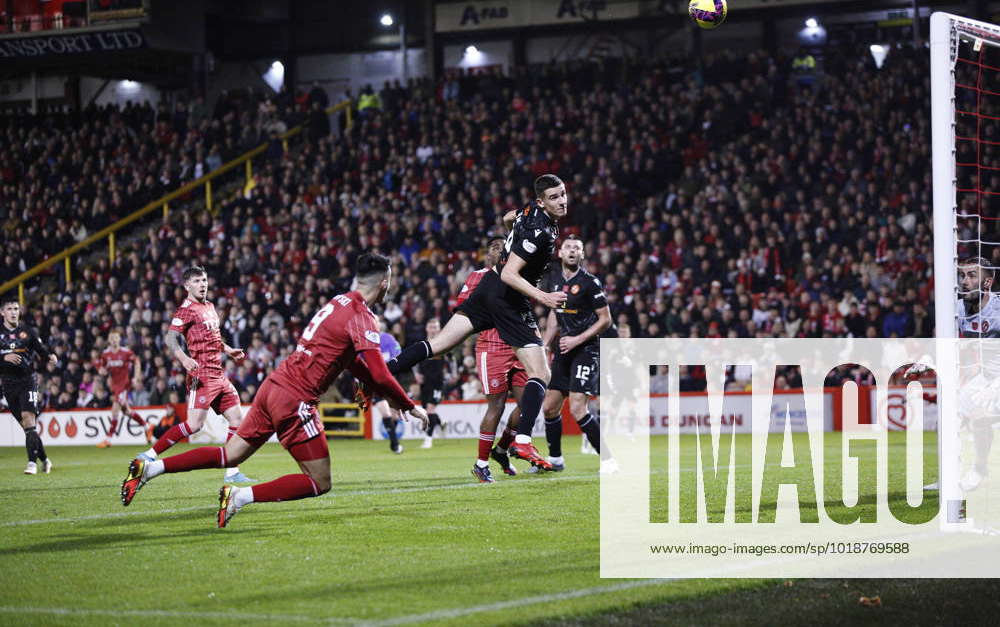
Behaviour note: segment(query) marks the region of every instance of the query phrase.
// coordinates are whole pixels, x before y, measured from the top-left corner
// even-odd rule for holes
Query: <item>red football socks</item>
[[[517,433],[516,428],[514,429],[507,427],[504,431],[497,443],[497,447],[504,449],[508,449],[514,440]]]
[[[153,446],[154,451],[159,455],[172,446],[185,438],[191,434],[190,429],[185,422],[172,426]]]
[[[162,459],[165,473],[185,472],[193,470],[213,468],[224,468],[226,464],[225,449],[220,447],[201,447],[191,451]]]
[[[478,459],[482,461],[488,461],[493,442],[495,438],[495,432],[480,432],[479,436],[478,453]]]
[[[286,475],[272,481],[252,486],[253,498],[254,502],[270,502],[289,501],[318,496],[320,491],[312,478],[305,474],[296,474],[292,475]]]

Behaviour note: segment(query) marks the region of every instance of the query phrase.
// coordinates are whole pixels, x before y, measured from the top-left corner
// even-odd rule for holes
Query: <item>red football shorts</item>
[[[257,447],[265,443],[272,434],[276,434],[283,447],[287,449],[297,461],[307,461],[329,457],[329,451],[323,427],[319,419],[316,407],[300,400],[292,393],[267,379],[257,392],[250,410],[243,419],[237,431],[238,436]]]
[[[485,395],[488,395],[507,392],[511,387],[524,387],[528,379],[523,366],[516,357],[513,349],[506,344],[498,346],[493,344],[482,345],[477,342],[476,351],[477,372]]]
[[[112,398],[113,402],[117,402],[118,405],[123,407],[128,405],[128,388],[126,387],[121,389],[112,389]]]
[[[204,381],[200,380],[189,391],[189,396],[188,409],[212,409],[220,415],[229,409],[240,404],[239,396],[231,382],[225,376]]]

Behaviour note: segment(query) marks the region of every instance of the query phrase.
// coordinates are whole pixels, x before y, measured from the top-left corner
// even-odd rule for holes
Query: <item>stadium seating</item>
[[[321,123],[304,148],[277,156],[257,171],[255,188],[223,204],[217,215],[201,214],[150,231],[142,243],[85,273],[65,294],[49,294],[30,314],[70,368],[52,370],[49,403],[59,403],[60,390],[83,386],[110,327],[123,327],[146,368],[147,399],[157,403],[172,389],[182,389],[182,374],[161,349],[169,312],[182,297],[179,274],[192,259],[204,262],[214,283],[214,298],[230,342],[247,350],[250,359],[230,372],[246,398],[290,350],[296,335],[324,298],[347,288],[353,259],[362,250],[375,249],[393,256],[397,286],[383,315],[403,345],[422,338],[427,317],[447,318],[452,297],[476,262],[486,232],[500,232],[500,216],[531,198],[530,181],[541,172],[554,172],[567,180],[572,204],[562,232],[577,232],[587,243],[587,265],[604,280],[615,320],[636,336],[752,337],[927,336],[932,334],[928,92],[926,55],[896,49],[880,71],[862,48],[829,54],[824,78],[805,90],[789,81],[790,59],[759,52],[735,61],[725,52],[710,58],[702,71],[691,73],[683,60],[574,62],[447,78],[436,86],[425,79],[383,87],[380,110],[370,109],[343,137],[325,135]],[[242,148],[248,110],[238,108],[186,132],[173,118],[162,121],[150,110],[92,113],[78,124],[7,128],[5,146],[35,146],[0,158],[35,174],[14,177],[14,195],[43,213],[61,178],[49,174],[43,138],[97,142],[141,131],[129,145],[157,163],[155,169],[127,161],[117,183],[97,182],[112,200],[94,204],[82,189],[58,199],[64,212],[13,230],[43,229],[48,239],[65,246],[85,211],[119,212],[134,205],[134,195],[152,191],[136,182],[168,171],[170,182],[182,177],[178,169],[216,146]],[[453,397],[475,369],[461,358]],[[156,147],[153,127],[168,134]],[[90,171],[106,167],[97,152]]]
[[[251,93],[227,94],[211,112],[202,99],[168,105],[129,104],[120,108],[112,105],[87,107],[82,113],[10,116],[0,117],[0,247],[13,258],[4,264],[2,282],[7,280],[175,188],[206,173],[262,142],[275,119],[292,113],[263,105],[263,95]]]

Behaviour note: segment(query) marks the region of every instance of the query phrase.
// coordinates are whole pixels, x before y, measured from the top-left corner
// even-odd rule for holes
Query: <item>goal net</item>
[[[986,296],[958,280],[959,262],[977,258],[977,271],[985,277],[995,272],[1000,281],[1000,27],[945,13],[935,13],[931,19],[931,78],[933,165],[935,314],[938,348],[940,496],[950,523],[960,519],[959,511],[974,491],[969,486],[983,439],[983,429],[979,426],[979,441],[971,425],[1000,409],[1000,400],[993,409],[990,393],[1000,397],[1000,379],[989,374],[990,348],[1000,341],[986,337],[991,323],[987,315],[969,316],[976,304],[964,305],[971,299],[984,306],[987,298],[1000,298],[1000,292]],[[976,407],[970,411],[968,399],[976,398]],[[974,379],[986,390],[969,387]],[[992,441],[990,426],[985,431]]]

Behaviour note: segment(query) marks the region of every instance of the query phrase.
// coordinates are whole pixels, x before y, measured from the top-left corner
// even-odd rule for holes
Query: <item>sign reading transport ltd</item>
[[[436,4],[436,32],[447,32],[522,27],[539,25],[570,24],[596,20],[606,21],[636,18],[640,16],[641,5],[648,4],[640,1],[580,0],[497,0],[489,1]]]
[[[110,52],[146,48],[147,42],[141,31],[136,29],[58,34],[36,37],[0,39],[0,58],[32,58],[50,55],[61,55],[82,54],[96,52]]]

